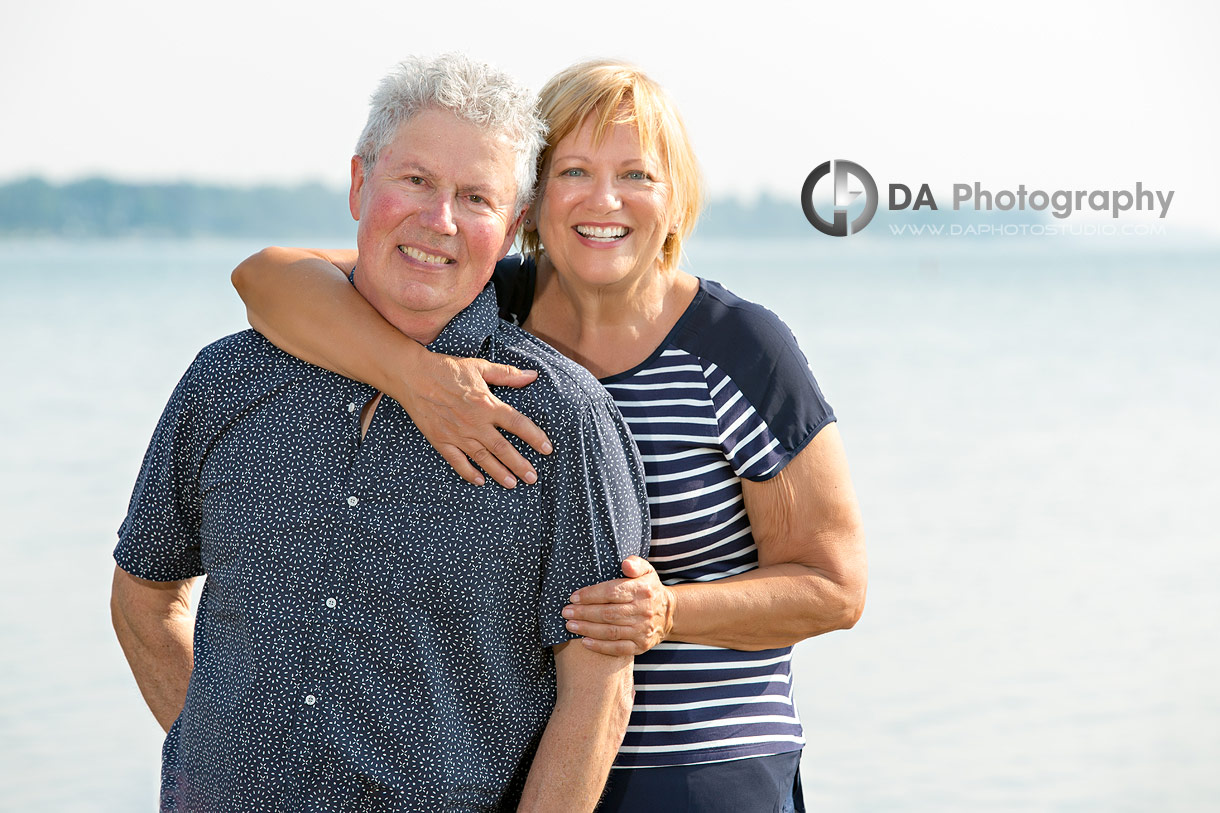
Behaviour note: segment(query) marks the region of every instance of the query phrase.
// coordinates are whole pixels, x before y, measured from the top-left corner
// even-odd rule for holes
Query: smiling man
[[[501,73],[463,57],[407,61],[381,83],[352,163],[351,212],[359,222],[355,288],[397,329],[433,350],[539,370],[536,383],[498,394],[545,430],[555,449],[545,458],[521,446],[540,476],[537,485],[477,487],[464,482],[430,446],[401,406],[365,385],[294,359],[251,330],[221,340],[201,351],[174,392],[152,439],[119,535],[112,602],[114,626],[145,699],[164,728],[161,808],[210,811],[293,810],[465,811],[593,809],[625,727],[630,705],[631,662],[572,645],[560,611],[574,589],[616,577],[626,555],[647,553],[648,517],[639,460],[611,399],[586,371],[498,316],[494,293],[487,285],[496,260],[508,250],[531,190],[541,127],[527,94]],[[188,608],[192,580],[205,578],[195,619]]]

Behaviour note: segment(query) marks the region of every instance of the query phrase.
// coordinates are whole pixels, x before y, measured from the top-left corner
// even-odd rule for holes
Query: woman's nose
[[[621,200],[616,180],[612,177],[603,177],[596,182],[593,190],[592,205],[599,211],[614,211],[621,207]]]

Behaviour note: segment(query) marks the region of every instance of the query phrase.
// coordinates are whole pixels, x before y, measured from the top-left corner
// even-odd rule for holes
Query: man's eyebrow
[[[396,168],[396,175],[408,174],[426,176],[430,176],[431,172],[425,167],[412,161],[405,161]]]
[[[492,199],[497,199],[502,196],[503,190],[493,186],[489,186],[484,183],[480,183],[476,182],[459,187],[460,194],[474,194]]]

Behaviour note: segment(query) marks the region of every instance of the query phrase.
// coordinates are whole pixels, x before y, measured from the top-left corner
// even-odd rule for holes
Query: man
[[[359,222],[356,288],[391,324],[432,349],[540,370],[535,384],[500,395],[542,426],[555,445],[546,459],[523,448],[540,474],[538,484],[508,489],[464,483],[428,444],[400,406],[368,387],[285,355],[252,330],[223,339],[202,351],[175,390],[151,442],[120,535],[112,603],[116,631],[150,709],[169,733],[163,750],[162,807],[180,810],[500,810],[587,810],[593,807],[625,728],[630,705],[630,659],[601,655],[569,640],[560,612],[572,590],[616,576],[623,557],[647,552],[648,517],[639,464],[625,427],[606,394],[584,370],[498,317],[489,280],[495,261],[508,250],[529,197],[541,130],[527,94],[489,67],[455,56],[406,62],[380,86],[352,165],[351,212]],[[192,641],[189,602],[191,579],[206,575]]]

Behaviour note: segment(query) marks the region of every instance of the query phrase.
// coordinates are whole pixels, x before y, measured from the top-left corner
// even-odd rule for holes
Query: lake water
[[[860,625],[798,646],[796,692],[809,739],[802,768],[811,811],[1191,811],[1220,809],[1220,488],[1220,250],[1203,248],[1134,249],[1127,244],[1056,241],[863,244],[830,240],[764,244],[705,241],[691,247],[688,267],[772,308],[792,326],[839,417],[869,535],[871,572],[869,604]],[[259,244],[240,242],[0,242],[0,376],[9,395],[0,400],[0,552],[0,809],[19,811],[134,811],[154,808],[161,733],[143,704],[110,628],[107,604],[114,541],[146,443],[169,392],[200,346],[244,326],[244,311],[226,281],[229,269]]]

